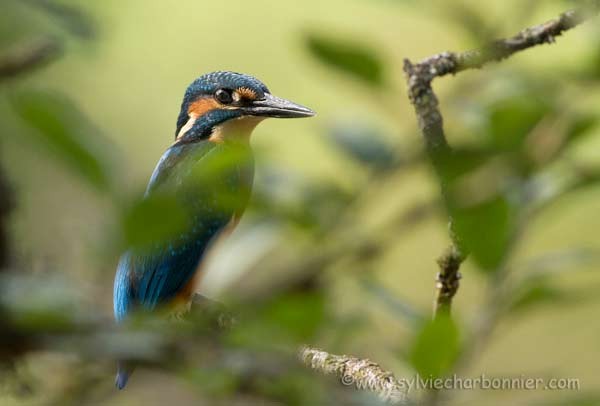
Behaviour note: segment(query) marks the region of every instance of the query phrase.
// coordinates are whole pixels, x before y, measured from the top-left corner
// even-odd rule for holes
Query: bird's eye
[[[230,104],[233,102],[233,98],[231,93],[232,92],[226,89],[220,89],[215,92],[214,98],[215,96],[216,100],[223,104]]]

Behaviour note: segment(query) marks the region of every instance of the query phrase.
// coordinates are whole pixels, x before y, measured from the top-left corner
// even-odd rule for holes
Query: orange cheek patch
[[[182,127],[177,136],[177,139],[180,139],[185,133],[191,129],[195,122],[197,118],[211,111],[222,107],[222,105],[211,97],[203,97],[205,98],[200,98],[195,101],[191,103],[188,109],[188,114],[189,118],[186,124]]]
[[[195,101],[191,103],[188,109],[188,114],[191,116],[199,117],[203,115],[212,110],[222,107],[221,104],[211,97],[207,97],[205,98],[200,98]]]

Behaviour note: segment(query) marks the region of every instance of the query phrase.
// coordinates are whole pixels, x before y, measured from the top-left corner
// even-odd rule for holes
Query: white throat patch
[[[177,135],[176,139],[178,140],[186,134],[193,126],[198,117],[194,114],[190,114],[188,120],[184,126],[182,127]]]
[[[226,141],[248,142],[251,134],[254,129],[260,122],[267,117],[247,116],[229,120],[215,127],[208,141],[219,143],[228,142]]]

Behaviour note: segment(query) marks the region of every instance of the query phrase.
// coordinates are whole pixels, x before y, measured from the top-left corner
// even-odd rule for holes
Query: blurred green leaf
[[[54,19],[71,34],[80,38],[88,40],[93,39],[96,35],[96,24],[90,16],[79,8],[53,0],[26,0],[27,3],[42,10],[49,16]]]
[[[365,45],[356,43],[345,39],[333,38],[318,34],[313,33],[306,36],[306,44],[312,55],[323,63],[344,72],[349,75],[371,86],[379,87],[384,84],[384,65],[376,51]]]
[[[513,150],[519,148],[524,140],[531,131],[539,122],[543,117],[551,112],[551,106],[545,101],[541,100],[533,94],[526,93],[499,100],[489,107],[489,132],[493,145],[497,148],[505,150]]]
[[[87,320],[88,315],[82,307],[80,297],[72,290],[71,286],[63,276],[46,271],[43,276],[24,273],[6,273],[0,279],[0,308],[7,309],[12,322],[22,330],[27,332],[42,331],[48,333],[63,332],[76,329],[78,324],[83,325]]]
[[[557,303],[566,297],[564,292],[561,291],[555,287],[550,285],[548,281],[543,279],[537,279],[534,281],[530,281],[524,286],[517,288],[517,292],[510,306],[510,312],[522,312],[540,304]]]
[[[304,178],[298,174],[278,168],[271,168],[263,166],[261,180],[256,182],[253,191],[253,196],[251,202],[253,209],[267,220],[271,221],[276,218],[283,220],[286,224],[295,226],[304,231],[317,233],[323,230],[336,221],[338,211],[347,204],[351,197],[349,193],[333,183],[325,181],[317,182]]]
[[[76,173],[86,179],[90,184],[103,191],[109,190],[108,163],[106,157],[101,157],[98,139],[101,135],[69,99],[63,96],[51,93],[31,90],[17,93],[11,100],[14,110],[27,124],[37,130],[34,134],[40,142],[51,150]]]
[[[275,376],[257,376],[256,387],[257,391],[265,395],[269,398],[276,400],[272,403],[278,404],[293,405],[319,405],[330,404],[324,396],[322,384],[312,376],[307,375],[304,371],[291,371]]]
[[[600,46],[597,46],[596,51],[595,49],[593,60],[591,64],[591,76],[596,80],[600,79]]]
[[[329,139],[347,155],[359,162],[379,170],[391,168],[397,160],[394,152],[394,148],[386,143],[382,135],[373,127],[362,124],[350,123],[340,123],[333,126],[328,133]]]
[[[301,342],[312,339],[325,319],[325,301],[323,295],[319,292],[312,292],[308,293],[292,293],[280,296],[267,306],[265,315],[265,319],[271,324],[279,327],[286,331],[287,334]]]
[[[496,197],[475,205],[465,207],[451,203],[449,208],[452,219],[453,232],[457,235],[461,250],[470,253],[483,270],[496,270],[505,257],[514,233],[516,218],[516,208],[503,196]]]
[[[546,304],[559,305],[580,302],[588,296],[592,298],[596,297],[594,286],[589,286],[590,290],[588,295],[585,291],[564,288],[556,278],[566,273],[571,274],[577,272],[593,270],[593,265],[597,264],[600,253],[594,249],[580,248],[548,253],[533,259],[518,269],[519,273],[525,275],[516,281],[509,298],[509,310],[515,313],[526,311],[536,306]]]
[[[433,158],[437,167],[437,171],[443,185],[447,187],[451,186],[457,179],[477,169],[494,157],[494,152],[485,150],[473,148],[469,149],[464,148],[458,149],[459,148],[448,151],[439,151]]]
[[[600,45],[598,45],[598,34],[596,34],[595,41],[596,46],[595,47],[582,62],[577,65],[576,77],[580,78],[580,79],[596,81],[600,80]]]
[[[592,391],[585,393],[579,393],[574,395],[561,397],[561,399],[546,399],[540,402],[532,403],[532,405],[537,406],[596,406],[600,405],[600,393],[597,391]]]
[[[506,186],[510,181],[512,167],[502,156],[492,150],[480,149],[458,149],[450,151],[442,151],[433,157],[441,184],[446,208],[452,220],[451,225],[461,251],[466,254],[470,253],[477,263],[485,270],[495,270],[505,257],[516,226],[517,206],[505,196]]]
[[[198,368],[200,367],[189,368],[186,372],[185,376],[195,387],[199,387],[204,392],[214,397],[222,397],[235,392],[239,383],[237,378],[230,370],[226,370],[221,368],[217,368],[213,365],[209,368]]]
[[[600,123],[600,117],[597,115],[588,114],[578,116],[573,119],[567,131],[567,143],[579,140],[583,136],[591,132],[590,130]]]
[[[416,309],[413,305],[403,298],[400,298],[396,292],[393,293],[380,283],[369,277],[362,277],[359,281],[364,289],[387,307],[396,315],[400,316],[408,321],[412,325],[416,325],[422,323],[425,317],[421,312]]]
[[[250,306],[238,311],[250,310],[251,314],[242,314],[239,318],[242,322],[228,333],[227,339],[232,346],[270,351],[283,345],[287,346],[300,344],[313,340],[315,335],[325,320],[325,300],[321,292],[304,292],[302,293],[288,293],[280,295],[263,304],[258,308]]]
[[[548,160],[555,159],[561,156],[561,153],[568,149],[571,145],[576,143],[583,138],[594,133],[593,129],[600,123],[600,117],[594,114],[581,113],[569,118],[565,129],[560,134],[560,143],[552,150],[550,152]],[[547,143],[552,147],[552,142]]]
[[[421,329],[417,334],[409,353],[409,361],[422,378],[426,379],[430,377],[436,378],[442,377],[450,372],[460,351],[460,344],[459,329],[457,325],[449,315],[442,313],[432,320],[425,323]]]
[[[434,2],[442,11],[446,21],[451,21],[457,27],[468,34],[475,47],[479,47],[488,42],[494,39],[498,36],[498,25],[496,20],[489,17],[489,13],[485,13],[485,9],[477,8],[472,5],[459,1],[450,2],[442,0]]]
[[[552,276],[559,274],[587,269],[587,266],[594,264],[600,261],[600,250],[585,248],[573,248],[544,254],[529,260],[519,267],[522,271],[526,273],[528,278],[540,278]]]
[[[186,218],[186,213],[184,209],[174,196],[163,193],[154,193],[139,201],[134,205],[124,214],[122,222],[123,230],[127,244],[134,247],[143,248],[166,241],[171,240],[186,230],[187,223]]]

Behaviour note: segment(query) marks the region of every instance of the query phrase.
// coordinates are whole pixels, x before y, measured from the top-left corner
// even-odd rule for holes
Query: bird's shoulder
[[[165,151],[155,168],[149,182],[146,193],[147,195],[159,189],[165,189],[174,188],[181,191],[186,190],[185,186],[191,183],[196,185],[201,184],[210,189],[215,180],[236,178],[240,172],[245,173],[244,179],[252,181],[254,161],[249,146],[245,145],[231,145],[204,140],[197,142],[180,144],[176,143]]]
[[[216,144],[208,141],[200,141],[200,142],[181,144],[174,144],[165,151],[159,160],[151,176],[147,188],[146,195],[157,189],[168,184],[173,180],[181,177],[186,170],[189,171],[190,167],[193,163],[201,160],[218,147]]]

